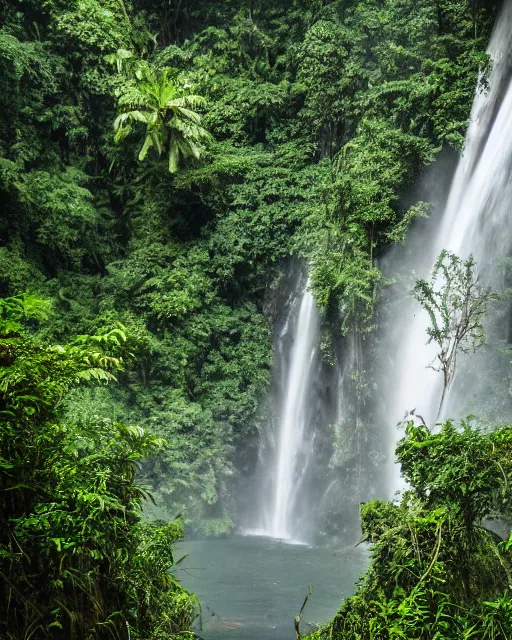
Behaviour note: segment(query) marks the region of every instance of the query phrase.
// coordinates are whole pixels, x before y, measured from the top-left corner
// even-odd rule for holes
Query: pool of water
[[[198,594],[202,607],[202,623],[196,633],[205,640],[295,640],[294,617],[299,611],[311,584],[314,589],[302,616],[305,633],[309,624],[322,624],[334,616],[342,599],[353,592],[355,583],[369,563],[369,553],[363,546],[333,548],[286,544],[281,541],[260,537],[242,536],[225,539],[211,539],[181,542],[176,549],[176,558],[189,554],[176,568],[175,573],[184,586]]]

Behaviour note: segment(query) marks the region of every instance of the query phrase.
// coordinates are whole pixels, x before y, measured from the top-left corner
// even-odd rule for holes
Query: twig
[[[301,636],[299,627],[301,619],[302,614],[308,601],[310,597],[313,593],[314,589],[312,585],[308,585],[308,592],[305,598],[299,613],[295,617],[295,626],[296,640],[301,640]]]
[[[441,532],[442,534],[442,523],[439,523],[437,530],[437,540],[434,553],[432,559],[429,566],[425,572],[421,577],[418,583],[418,587],[427,577],[434,566],[436,562],[439,555],[440,548],[442,539]]]
[[[368,541],[370,538],[370,536],[368,535],[360,539],[357,543],[353,545],[353,548],[356,548],[361,544]]]

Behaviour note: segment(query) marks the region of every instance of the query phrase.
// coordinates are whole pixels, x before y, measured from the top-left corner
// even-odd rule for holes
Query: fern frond
[[[170,139],[169,160],[169,172],[173,173],[177,172],[179,163],[179,150],[177,136],[172,131]]]
[[[176,107],[176,111],[183,116],[192,122],[198,125],[199,125],[202,119],[200,115],[195,112],[183,107]]]
[[[139,161],[143,161],[146,157],[148,151],[153,145],[153,141],[151,136],[150,135],[146,135],[143,145],[139,153],[138,157]]]

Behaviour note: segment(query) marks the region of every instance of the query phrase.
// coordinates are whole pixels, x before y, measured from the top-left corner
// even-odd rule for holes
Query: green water
[[[299,611],[310,584],[315,588],[303,614],[305,623],[323,623],[330,619],[338,609],[341,599],[353,592],[354,584],[369,562],[368,551],[362,547],[327,548],[285,544],[268,538],[248,537],[235,537],[227,539],[211,539],[185,542],[178,545],[177,554],[190,554],[177,568],[176,573],[183,585],[197,593],[203,607],[202,624],[196,633],[205,640],[295,640],[294,617]]]

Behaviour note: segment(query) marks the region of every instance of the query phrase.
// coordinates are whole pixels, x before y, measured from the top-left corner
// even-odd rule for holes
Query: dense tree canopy
[[[5,2],[0,37],[0,187],[5,210],[1,218],[0,279],[4,296],[32,291],[53,300],[53,316],[42,332],[50,340],[64,340],[74,333],[92,333],[121,321],[137,339],[137,362],[116,390],[88,392],[89,403],[103,406],[108,415],[136,422],[180,443],[179,452],[161,460],[172,479],[163,489],[169,515],[181,510],[199,525],[206,514],[222,528],[229,527],[229,516],[218,503],[222,488],[232,475],[232,452],[256,436],[258,399],[268,383],[270,358],[268,291],[287,255],[301,255],[312,260],[316,299],[345,333],[370,330],[381,278],[376,260],[388,243],[405,241],[408,226],[415,217],[429,213],[426,205],[403,206],[401,197],[445,144],[460,148],[477,76],[493,16],[493,8],[464,0],[444,2],[272,2],[154,3],[87,0],[68,2]],[[162,470],[147,466],[148,477],[158,478]],[[179,155],[188,159],[177,174]]]
[[[186,638],[195,603],[169,573],[174,561],[168,543],[179,535],[179,526],[141,523],[141,507],[149,485],[156,502],[145,500],[147,519],[171,522],[180,514],[196,532],[232,532],[237,509],[233,482],[252,471],[261,419],[261,399],[269,385],[272,360],[271,331],[279,302],[275,294],[292,255],[309,261],[314,294],[323,314],[326,354],[340,336],[365,337],[375,327],[375,306],[384,283],[378,260],[393,243],[404,243],[412,220],[430,214],[428,205],[411,199],[414,186],[442,150],[461,149],[478,74],[488,64],[485,50],[497,3],[477,0],[231,0],[214,2],[147,0],[5,0],[0,5],[0,359],[2,533],[0,539],[3,600],[10,603],[10,621],[0,618],[0,634],[6,637],[103,638]],[[388,514],[402,541],[418,535],[440,552],[439,533],[458,521],[444,502],[429,505],[421,493]],[[348,375],[359,426],[372,369],[358,358]],[[415,571],[426,574],[413,597],[428,598],[434,574],[449,570],[420,558]],[[492,541],[464,524],[468,543],[478,553]],[[330,473],[339,468],[336,457],[357,460],[355,451],[340,453],[329,443]],[[398,595],[388,586],[378,605],[393,607]],[[366,414],[369,441],[378,428]],[[409,432],[409,445],[424,432]],[[385,532],[378,551],[387,554]],[[420,467],[410,462],[415,479]]]

